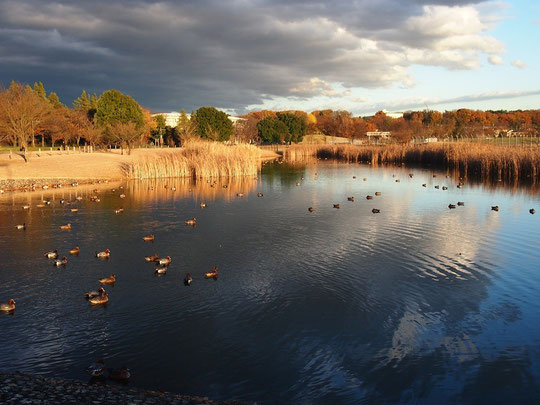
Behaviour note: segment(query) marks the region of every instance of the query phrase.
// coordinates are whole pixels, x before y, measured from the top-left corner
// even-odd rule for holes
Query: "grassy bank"
[[[351,162],[364,162],[374,165],[387,163],[398,164],[417,164],[445,169],[456,169],[464,174],[506,179],[536,177],[540,174],[540,148],[511,148],[494,145],[471,143],[459,143],[457,144],[398,145],[375,146],[330,145],[296,146],[285,152],[285,157],[292,160],[312,156],[322,159],[334,159]]]
[[[160,178],[183,177],[205,178],[232,177],[251,175],[256,176],[260,170],[261,162],[261,150],[251,145],[241,145],[229,146],[213,142],[193,142],[183,148],[173,151],[165,156],[155,157],[146,157],[142,156],[130,162],[123,165],[123,174],[129,178]]]

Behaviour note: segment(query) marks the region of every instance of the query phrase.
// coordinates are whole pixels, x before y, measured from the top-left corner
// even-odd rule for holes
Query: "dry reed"
[[[123,168],[124,175],[129,178],[163,178],[182,177],[205,178],[233,177],[250,175],[257,176],[261,166],[261,151],[254,146],[243,144],[230,146],[215,142],[191,142],[185,147],[161,157],[141,158],[131,163],[126,164]]]
[[[471,175],[501,179],[536,178],[540,173],[540,148],[523,148],[473,143],[459,143],[457,144],[398,145],[375,146],[337,145],[317,145],[297,146],[285,151],[285,158],[292,160],[309,156],[315,156],[320,159],[334,159],[352,162],[365,162],[373,165],[382,164],[417,164],[434,167],[454,169],[458,170],[465,175]]]

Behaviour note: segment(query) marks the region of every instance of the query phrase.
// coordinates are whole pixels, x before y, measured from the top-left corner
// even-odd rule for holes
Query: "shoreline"
[[[246,405],[249,403],[232,400],[228,401],[213,401],[207,397],[183,395],[175,393],[140,389],[135,387],[124,386],[115,383],[91,384],[78,380],[59,378],[52,378],[17,372],[6,372],[0,371],[0,403],[25,403],[29,404],[56,403],[83,403],[116,404],[120,403],[129,404],[171,404],[192,405],[196,404],[203,405]]]
[[[122,168],[141,158],[161,158],[169,155],[180,149],[174,148],[164,148],[162,149],[133,149],[131,155],[120,154],[120,150],[99,151],[91,153],[75,151],[52,154],[44,153],[40,156],[32,155],[27,164],[19,154],[10,159],[8,154],[0,154],[0,192],[27,192],[50,188],[70,187],[74,183],[91,185],[109,182],[128,180]],[[262,161],[275,159],[281,156],[273,151],[260,149]]]

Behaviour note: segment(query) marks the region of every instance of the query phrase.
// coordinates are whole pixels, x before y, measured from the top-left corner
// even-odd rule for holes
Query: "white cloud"
[[[493,65],[503,65],[504,63],[503,58],[498,55],[490,55],[488,58],[488,62]]]
[[[518,68],[523,69],[527,66],[526,63],[520,60],[513,60],[511,63],[511,65]]]

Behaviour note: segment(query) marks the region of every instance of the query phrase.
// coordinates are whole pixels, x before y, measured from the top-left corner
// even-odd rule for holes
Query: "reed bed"
[[[171,152],[164,156],[149,157],[140,158],[130,163],[126,164],[123,168],[124,175],[129,178],[169,178],[178,177],[211,178],[246,176],[257,176],[261,166],[261,151],[255,146],[243,144],[230,146],[215,142],[192,142],[185,147]]]
[[[471,175],[501,179],[536,178],[540,173],[540,148],[535,147],[529,148],[510,147],[472,143],[460,143],[458,144],[447,144],[366,146],[346,145],[314,145],[298,146],[291,148],[285,152],[285,158],[293,160],[310,156],[315,156],[320,159],[335,159],[350,162],[365,162],[373,165],[384,164],[417,164],[445,169],[456,169],[465,175]]]

